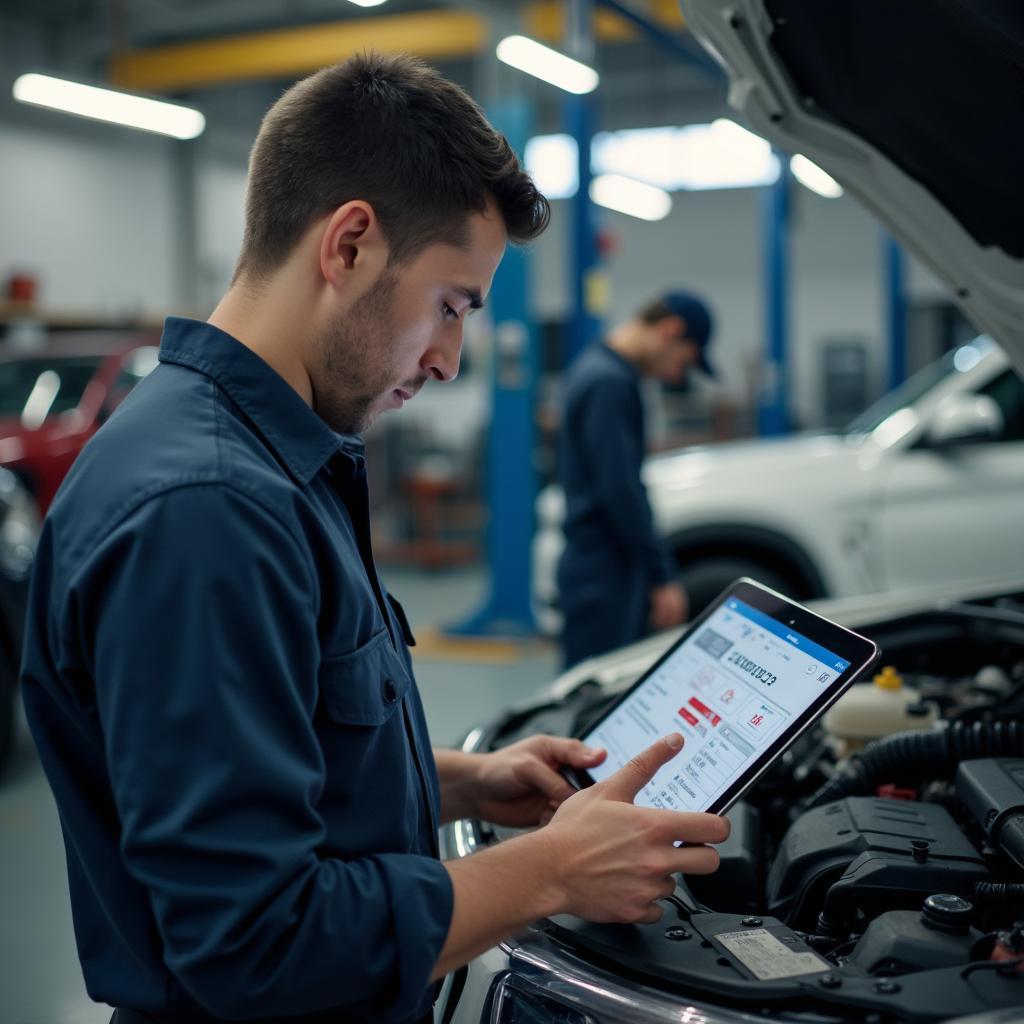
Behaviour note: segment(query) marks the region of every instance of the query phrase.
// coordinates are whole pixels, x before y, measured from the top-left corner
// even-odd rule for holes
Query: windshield
[[[951,373],[966,372],[974,367],[993,347],[991,340],[983,336],[948,353],[940,359],[920,370],[900,386],[884,396],[862,413],[848,425],[844,432],[849,435],[870,433],[901,408],[912,405]]]
[[[24,417],[27,412],[32,420],[39,418],[33,411],[42,412],[42,417],[62,413],[77,407],[89,382],[102,361],[98,356],[73,356],[59,358],[49,357],[29,358],[0,361],[0,415]]]

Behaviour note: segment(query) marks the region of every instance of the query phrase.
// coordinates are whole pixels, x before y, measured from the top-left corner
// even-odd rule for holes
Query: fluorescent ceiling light
[[[530,137],[526,143],[524,156],[527,170],[540,192],[550,199],[568,198],[576,194],[578,187],[578,146],[574,137],[566,133]]]
[[[662,220],[672,209],[672,197],[663,189],[617,174],[602,174],[593,179],[590,186],[590,197],[598,205],[642,219],[650,221]]]
[[[353,4],[360,7],[366,8],[378,6],[384,3],[386,0],[348,0]]]
[[[826,198],[837,198],[842,196],[844,191],[840,184],[823,170],[800,153],[792,157],[790,161],[790,168],[794,176],[799,182],[812,191]]]
[[[59,376],[54,370],[44,370],[38,377],[25,403],[21,416],[22,426],[29,430],[34,430],[40,428],[47,417],[61,387],[61,381]]]
[[[584,94],[593,91],[599,83],[598,73],[592,68],[534,40],[521,35],[512,35],[501,40],[496,47],[496,56],[503,62],[574,94]]]
[[[768,142],[727,119],[720,119],[710,124],[695,124],[682,127],[649,128],[600,133],[594,139],[593,159],[596,171],[623,174],[669,190],[701,190],[760,186],[773,183],[779,176],[779,163]]]
[[[618,174],[671,191],[758,187],[773,184],[780,174],[780,161],[766,141],[725,118],[710,124],[698,124],[681,127],[670,126],[602,132],[595,135],[592,148],[592,166],[595,174]],[[577,148],[572,136],[559,134],[532,137],[527,143],[525,155],[526,168],[541,190],[549,199],[564,199],[575,195],[578,185]]]
[[[205,129],[205,119],[199,111],[178,105],[37,74],[24,74],[15,81],[13,88],[14,98],[22,102],[59,110],[80,116],[158,133],[184,140],[195,138]]]
[[[768,141],[727,118],[720,118],[707,125],[691,125],[680,129],[680,177],[685,188],[697,190],[764,186],[772,184],[778,179],[781,169],[779,160]]]

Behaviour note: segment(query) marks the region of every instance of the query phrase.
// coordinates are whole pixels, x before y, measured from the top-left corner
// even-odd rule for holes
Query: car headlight
[[[547,943],[542,936],[535,934],[502,945],[509,957],[509,970],[493,983],[488,1024],[647,1024],[757,1024],[759,1017],[734,1009],[697,1004],[686,998],[657,990],[625,977],[612,975]]]
[[[492,1021],[496,1024],[570,1024],[597,1024],[596,1019],[587,1013],[558,1002],[532,988],[513,974],[502,979],[495,988]]]

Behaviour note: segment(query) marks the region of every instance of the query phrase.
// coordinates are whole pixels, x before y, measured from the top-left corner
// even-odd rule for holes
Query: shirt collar
[[[160,361],[189,367],[211,378],[246,414],[297,482],[305,486],[337,453],[345,453],[357,464],[362,459],[365,448],[362,437],[339,434],[330,429],[291,386],[257,354],[230,335],[209,323],[182,317],[168,317],[165,322],[159,353]]]
[[[641,376],[639,367],[633,363],[620,353],[611,347],[607,341],[598,341],[599,349],[604,351],[611,359],[622,367],[628,370],[631,376],[639,380]]]

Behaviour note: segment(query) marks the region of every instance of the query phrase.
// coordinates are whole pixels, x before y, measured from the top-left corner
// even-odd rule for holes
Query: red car
[[[0,464],[16,474],[35,498],[43,516],[77,454],[139,380],[156,367],[158,347],[154,335],[64,334],[48,341],[42,348],[0,356]]]

